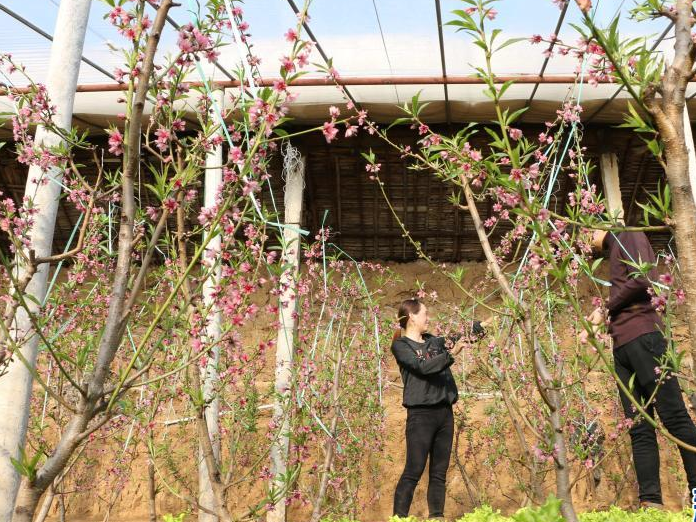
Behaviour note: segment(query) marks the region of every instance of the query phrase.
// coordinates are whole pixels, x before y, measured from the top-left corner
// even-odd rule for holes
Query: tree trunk
[[[127,127],[124,166],[121,183],[121,195],[122,209],[119,234],[118,256],[107,317],[99,344],[98,352],[91,377],[80,392],[75,409],[55,448],[44,464],[37,470],[36,475],[31,481],[27,476],[22,479],[12,522],[23,522],[33,517],[39,497],[53,482],[65,468],[78,445],[90,432],[90,421],[106,410],[108,403],[104,396],[105,383],[125,331],[126,319],[124,308],[132,260],[133,242],[133,228],[135,213],[134,183],[133,176],[137,169],[140,158],[140,144],[142,116],[148,87],[154,68],[154,58],[167,14],[173,4],[173,0],[162,0],[148,37],[142,68],[137,82],[130,122]],[[72,20],[63,20],[66,27],[72,29]]]
[[[220,519],[224,522],[232,522],[232,517],[226,505],[227,495],[227,490],[221,479],[218,462],[214,454],[214,450],[207,427],[207,422],[205,416],[205,406],[197,408],[196,423],[198,430],[198,436],[202,448],[203,458],[206,464],[206,470],[208,470],[208,481],[210,485],[215,505],[214,511],[218,513]],[[192,368],[192,383],[196,388],[200,388],[201,382],[198,368]],[[202,506],[207,509],[209,506]]]
[[[278,398],[274,406],[273,418],[279,435],[271,447],[271,490],[281,494],[275,499],[274,510],[267,513],[267,522],[284,522],[286,517],[285,500],[287,485],[282,477],[286,474],[289,443],[287,434],[289,427],[289,419],[286,411],[291,382],[295,321],[294,312],[296,308],[295,293],[296,280],[299,269],[300,235],[297,230],[300,225],[304,179],[304,159],[296,170],[287,173],[285,196],[285,224],[295,229],[284,228],[284,240],[283,261],[288,267],[282,274],[280,283],[282,291],[279,300],[280,327],[278,333],[276,355],[275,390]]]
[[[685,143],[687,150],[687,156],[688,174],[690,189],[692,200],[696,200],[696,194],[693,189],[696,184],[696,153],[689,114],[686,104],[684,105],[683,118]],[[693,303],[688,309],[688,323],[691,342],[690,345],[690,352],[692,360],[692,374],[696,374],[696,324],[694,321],[696,317],[696,311],[690,309],[694,307]],[[696,409],[696,390],[692,390],[689,398],[693,409]],[[675,218],[677,217],[677,201],[673,202]],[[680,212],[688,212],[688,209],[682,209],[683,204],[680,200],[679,204]],[[685,288],[687,295],[695,295],[693,294],[688,294],[689,290]],[[681,260],[681,252],[679,256]],[[681,251],[678,246],[679,252]]]
[[[693,139],[686,104],[686,88],[691,77],[694,64],[692,51],[694,46],[691,35],[693,2],[688,0],[678,0],[675,4],[677,18],[675,23],[674,61],[666,69],[662,82],[662,98],[659,105],[652,100],[649,107],[665,144],[666,176],[672,196],[673,228],[678,253],[679,271],[687,298],[685,304],[690,337],[689,349],[692,360],[692,372],[696,374],[696,209],[694,187],[692,180],[696,180]],[[690,396],[692,405],[696,406],[696,392]]]
[[[148,496],[149,518],[149,522],[157,522],[157,515],[156,498],[157,492],[154,461],[152,455],[148,453]],[[150,437],[152,437],[152,433],[150,429]]]
[[[679,271],[687,298],[685,304],[690,336],[689,348],[692,360],[692,369],[696,372],[696,207],[688,173],[688,156],[684,149],[667,155],[667,164],[666,175],[669,183],[672,199],[674,222],[673,226],[678,255]],[[691,396],[692,404],[696,403],[696,397]]]
[[[475,199],[467,178],[462,174],[460,178],[467,204],[472,220],[490,269],[499,285],[502,293],[508,296],[519,307],[519,315],[517,320],[523,332],[525,339],[533,351],[534,357],[533,364],[535,381],[540,394],[549,409],[548,420],[554,432],[553,441],[558,454],[555,459],[556,489],[556,496],[562,501],[561,510],[566,522],[579,522],[574,509],[570,487],[570,470],[568,465],[565,439],[563,435],[563,424],[560,412],[563,398],[558,390],[554,388],[553,379],[542,354],[533,326],[530,310],[525,302],[515,294],[500,266],[492,249],[488,237],[477,208]]]
[[[680,0],[674,4],[676,9],[674,55],[673,63],[668,65],[662,80],[662,97],[659,101],[651,99],[647,103],[665,145],[665,172],[672,196],[673,228],[678,254],[679,270],[687,299],[685,303],[690,336],[689,350],[692,358],[693,371],[696,371],[696,207],[691,179],[695,173],[690,173],[690,157],[689,148],[694,149],[693,139],[687,144],[687,139],[691,134],[686,105],[685,94],[693,65],[691,30],[692,1]],[[692,397],[692,403],[696,402],[696,397]]]
[[[75,416],[71,419],[61,435],[58,443],[54,451],[44,464],[37,472],[35,479],[30,481],[28,477],[22,478],[15,506],[12,522],[22,522],[33,518],[38,501],[42,494],[55,480],[66,467],[69,460],[80,443],[94,411],[94,405],[83,401],[78,406],[83,413]]]
[[[16,506],[12,522],[32,522],[33,517],[42,494],[42,490],[38,488],[30,486],[21,488],[17,497]]]
[[[40,509],[36,517],[35,522],[44,522],[48,515],[52,506],[55,495],[55,491],[56,487],[54,483],[48,490],[45,495]]]
[[[203,387],[203,396],[207,402],[205,413],[206,421],[215,459],[219,462],[220,450],[218,419],[219,415],[219,399],[216,395],[215,389],[219,380],[217,369],[219,363],[220,351],[218,342],[221,334],[221,313],[214,305],[214,291],[220,280],[220,269],[218,257],[204,256],[204,260],[215,264],[214,273],[204,281],[203,292],[203,304],[205,309],[210,309],[206,331],[206,345],[213,345],[207,365],[202,371]],[[216,204],[216,197],[222,182],[222,171],[223,157],[222,144],[209,151],[206,157],[206,163],[204,197],[204,206],[209,208]],[[202,444],[199,444],[199,504],[214,511],[215,497],[210,481]],[[215,103],[221,112],[224,104],[224,89],[218,89],[213,94]],[[199,509],[198,522],[217,522],[219,518]],[[212,238],[208,244],[209,251],[219,253],[221,245],[220,235]],[[220,136],[224,133],[221,126],[217,132]]]
[[[334,377],[332,389],[332,402],[333,416],[326,441],[325,446],[325,458],[322,469],[322,473],[318,490],[315,500],[310,522],[319,522],[322,514],[322,507],[327,490],[329,477],[334,458],[336,446],[337,429],[340,412],[340,407],[341,375],[344,357],[343,348],[343,339],[345,334],[341,333],[338,337],[337,347],[336,362],[334,368]],[[344,332],[349,328],[350,319],[352,312],[352,304],[346,316]]]
[[[512,387],[502,374],[499,374],[496,380],[498,386],[501,391],[501,395],[516,434],[518,439],[522,454],[522,459],[529,471],[530,480],[529,485],[529,491],[524,491],[528,495],[532,503],[536,504],[543,499],[538,473],[537,461],[528,444],[523,429],[522,421],[518,419],[512,401],[514,395]]]
[[[212,492],[215,505],[215,510],[222,522],[232,522],[232,517],[226,505],[227,489],[223,483],[220,472],[219,460],[216,456],[208,427],[208,420],[206,416],[207,403],[196,403],[196,422],[198,437],[202,455],[208,475],[208,483]],[[179,193],[178,199],[179,205],[177,209],[177,231],[178,265],[183,275],[188,265],[185,234],[186,230],[186,222],[182,202],[184,193]],[[202,390],[201,372],[197,364],[190,369],[191,380],[194,390]],[[183,294],[186,302],[191,303],[191,290],[189,280],[184,278],[182,285]],[[189,304],[189,313],[193,313],[193,307]],[[203,506],[206,510],[209,506]]]
[[[20,345],[22,353],[31,369],[15,358],[8,368],[8,373],[0,379],[0,522],[11,521],[19,479],[17,472],[10,461],[10,457],[19,458],[19,448],[24,447],[30,409],[30,402],[33,379],[31,371],[35,367],[39,338],[31,333],[31,323],[25,310],[19,308],[11,334]],[[71,129],[74,98],[91,1],[87,0],[63,0],[59,7],[48,73],[47,88],[51,102],[58,109],[53,122],[60,128]],[[38,212],[34,217],[35,223],[30,232],[32,247],[38,257],[50,256],[61,188],[58,182],[61,177],[60,169],[52,169],[44,175],[56,180],[46,184],[34,183],[42,177],[39,167],[30,167],[24,195],[31,197]],[[25,292],[40,303],[44,302],[49,266],[44,264],[38,267]],[[60,144],[60,137],[39,127],[36,132],[35,142],[46,146]],[[18,280],[27,268],[19,265]],[[27,300],[33,311],[38,308],[31,300]]]

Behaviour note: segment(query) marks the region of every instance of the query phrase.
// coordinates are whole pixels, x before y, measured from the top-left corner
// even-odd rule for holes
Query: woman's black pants
[[[407,413],[406,432],[406,465],[395,490],[393,514],[402,517],[407,517],[416,486],[424,470],[429,456],[429,480],[427,496],[430,518],[444,516],[444,511],[446,484],[446,476],[449,465],[454,429],[454,419],[451,405],[439,405],[428,407],[409,407]]]
[[[666,342],[660,331],[643,335],[615,349],[614,356],[615,369],[619,378],[628,387],[633,375],[633,395],[639,404],[653,396],[659,377],[655,369],[660,366],[660,361],[666,350]],[[632,445],[634,464],[638,481],[640,501],[662,503],[660,479],[660,461],[655,429],[646,421],[639,417],[629,431]],[[696,428],[686,409],[679,384],[674,375],[660,384],[654,396],[654,401],[645,408],[646,412],[654,418],[655,410],[668,432],[685,443],[696,446]],[[690,490],[696,487],[696,454],[679,447]],[[629,398],[620,391],[621,400],[626,417],[634,418],[637,412]]]

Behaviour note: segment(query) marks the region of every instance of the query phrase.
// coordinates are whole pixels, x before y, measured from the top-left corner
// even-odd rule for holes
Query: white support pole
[[[47,88],[51,102],[58,109],[53,123],[66,130],[71,128],[74,98],[89,15],[91,0],[61,0],[59,8],[51,51],[47,82]],[[24,447],[29,415],[33,379],[30,370],[15,357],[8,368],[8,373],[0,379],[0,522],[11,521],[19,482],[18,475],[9,458],[19,458],[19,448]],[[59,205],[61,172],[57,168],[43,174],[38,167],[30,167],[24,196],[30,197],[38,213],[34,216],[35,222],[30,233],[32,247],[37,257],[44,257],[51,254],[56,215]],[[33,370],[36,363],[38,347],[38,337],[32,334],[31,324],[25,310],[19,309],[11,332],[14,339],[21,343],[22,354]],[[26,293],[41,304],[45,298],[49,266],[45,264],[40,266],[27,287]],[[62,141],[59,136],[39,127],[36,132],[35,143],[47,146],[57,145]],[[35,183],[43,177],[48,175],[49,183]],[[39,309],[32,300],[28,300],[32,309]],[[23,272],[21,265],[16,276],[22,278]]]
[[[219,462],[220,454],[219,423],[220,400],[215,391],[219,381],[218,370],[220,355],[219,344],[215,344],[211,351],[211,356],[202,372],[203,394],[208,403],[205,414],[215,458]],[[204,183],[204,206],[208,208],[216,205],[218,192],[222,182],[223,149],[222,144],[209,151],[206,157],[206,167]],[[213,294],[220,281],[221,269],[218,262],[222,239],[218,235],[210,239],[207,249],[211,255],[205,255],[205,261],[215,265],[214,273],[203,283],[203,302],[206,309],[214,304]],[[199,503],[212,511],[216,511],[216,502],[203,452],[202,445],[199,444]],[[206,328],[206,344],[217,343],[221,335],[221,311],[214,306],[208,315],[209,319]],[[213,92],[214,103],[224,115],[224,89],[218,89]],[[219,517],[199,510],[198,522],[218,522]],[[218,135],[223,136],[223,130],[221,126],[217,131]]]
[[[692,130],[687,106],[685,103],[684,110],[684,131],[685,141],[688,152],[689,175],[689,179],[691,187],[692,196],[696,203],[696,154]]]
[[[602,153],[600,156],[600,167],[607,209],[612,218],[618,222],[624,223],[624,211],[622,201],[620,188],[618,159],[615,153]]]
[[[287,435],[289,428],[289,419],[286,413],[288,398],[290,393],[295,325],[294,311],[296,310],[296,284],[299,271],[300,237],[299,232],[302,206],[304,182],[304,161],[302,157],[297,164],[286,172],[285,195],[285,224],[292,227],[283,229],[284,240],[283,261],[288,268],[283,272],[280,280],[281,294],[279,300],[279,326],[276,351],[275,388],[277,397],[273,417],[276,428],[280,434],[271,448],[271,488],[284,488],[281,477],[286,473],[289,444],[289,439]],[[268,512],[266,522],[285,522],[286,516],[285,495],[281,495],[275,504],[274,510]]]

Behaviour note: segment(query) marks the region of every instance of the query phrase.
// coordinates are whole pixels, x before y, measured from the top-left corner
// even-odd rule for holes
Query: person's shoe
[[[652,502],[648,501],[640,501],[639,506],[642,509],[648,509],[652,508],[653,509],[664,510],[664,505],[661,503]]]

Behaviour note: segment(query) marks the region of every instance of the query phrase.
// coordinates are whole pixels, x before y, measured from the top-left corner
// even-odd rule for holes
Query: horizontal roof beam
[[[474,75],[465,76],[395,76],[381,76],[341,77],[337,79],[302,77],[291,82],[291,86],[333,86],[337,83],[342,85],[355,86],[402,85],[478,85],[486,83],[484,79]],[[573,84],[578,80],[575,75],[518,75],[496,76],[494,83],[500,84],[509,81],[519,84]],[[107,92],[127,90],[127,84],[110,83],[96,84],[82,84],[77,86],[76,92]],[[236,80],[215,81],[216,87],[227,88],[239,87],[240,82]],[[259,86],[273,86],[274,81],[279,81],[279,78],[265,78],[257,81]],[[9,92],[20,94],[29,92],[30,87],[9,88]],[[197,82],[188,82],[189,87],[200,87],[203,83]],[[607,84],[616,83],[607,80],[603,80],[598,83]],[[8,94],[8,89],[0,90],[0,94]]]

